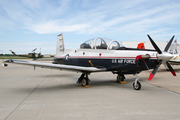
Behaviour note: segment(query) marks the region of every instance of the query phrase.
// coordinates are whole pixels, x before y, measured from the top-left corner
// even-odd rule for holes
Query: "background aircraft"
[[[89,87],[89,77],[90,73],[97,72],[112,72],[113,74],[117,74],[117,81],[124,84],[125,74],[134,74],[136,78],[133,84],[133,88],[136,90],[140,90],[141,89],[141,85],[139,81],[138,80],[139,78],[137,74],[145,70],[153,69],[152,73],[151,71],[148,81],[152,79],[156,73],[159,67],[162,63],[166,63],[167,66],[173,75],[176,76],[176,74],[171,66],[168,62],[172,57],[173,59],[173,55],[167,52],[174,38],[174,35],[171,39],[165,48],[163,52],[159,48],[149,35],[148,36],[148,37],[152,44],[155,49],[155,50],[146,49],[128,48],[127,48],[118,42],[114,40],[112,40],[101,38],[95,38],[87,41],[81,44],[79,48],[68,54],[64,54],[64,48],[63,35],[59,34],[57,38],[56,56],[57,57],[53,59],[55,64],[25,61],[15,60],[9,59],[11,60],[6,60],[5,63],[10,63],[26,65],[30,65],[34,66],[34,68],[37,66],[44,68],[50,68],[62,70],[64,69],[66,70],[77,71],[82,73],[80,77],[77,82],[78,83],[85,87]]]
[[[32,50],[32,53],[24,54],[16,54],[14,51],[10,50],[13,55],[22,57],[35,58],[42,58],[43,56],[42,54],[41,56],[41,51],[40,49],[40,53],[35,53],[35,52],[37,48],[36,48]]]
[[[173,44],[172,44],[170,48],[170,52],[173,56],[173,58],[169,60],[170,64],[175,65],[180,65],[180,54],[178,53],[177,44],[178,46],[177,41],[176,39]]]
[[[180,65],[180,54],[173,54],[173,58],[169,60],[169,63],[172,65]]]

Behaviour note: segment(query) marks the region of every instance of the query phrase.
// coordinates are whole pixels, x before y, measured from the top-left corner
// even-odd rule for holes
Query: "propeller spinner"
[[[157,57],[159,61],[159,63],[154,69],[150,75],[148,80],[150,80],[150,82],[156,73],[159,67],[162,63],[163,62],[165,62],[167,66],[173,75],[174,76],[176,76],[176,74],[174,70],[168,62],[172,57],[173,59],[173,55],[167,52],[169,48],[170,47],[172,42],[174,38],[174,36],[173,36],[166,46],[163,52],[162,52],[156,44],[149,35],[147,35],[150,41],[157,52],[158,52]]]

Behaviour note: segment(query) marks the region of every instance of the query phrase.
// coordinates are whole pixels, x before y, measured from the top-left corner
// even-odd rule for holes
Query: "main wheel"
[[[141,85],[139,81],[138,80],[136,86],[134,81],[133,86],[133,88],[136,90],[140,90],[141,89]]]
[[[123,76],[119,75],[117,77],[117,82],[120,83],[121,81],[125,81],[124,80]]]
[[[83,87],[89,84],[87,83],[89,82],[87,78],[83,78],[81,83]]]

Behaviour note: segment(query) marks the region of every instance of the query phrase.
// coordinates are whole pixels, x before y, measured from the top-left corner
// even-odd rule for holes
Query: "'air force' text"
[[[135,59],[112,59],[112,63],[121,63],[124,64],[122,63],[127,64],[135,64]]]

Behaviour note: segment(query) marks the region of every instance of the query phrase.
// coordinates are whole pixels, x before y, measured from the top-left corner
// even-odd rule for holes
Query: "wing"
[[[172,60],[168,61],[171,65],[180,65],[180,61],[177,61]]]
[[[20,64],[25,65],[36,66],[44,68],[49,68],[58,69],[62,69],[74,71],[87,72],[100,72],[108,70],[105,68],[89,67],[76,66],[70,65],[57,64],[45,63],[36,62],[26,61],[16,60],[8,59],[10,60],[6,60],[5,63],[9,63]]]

